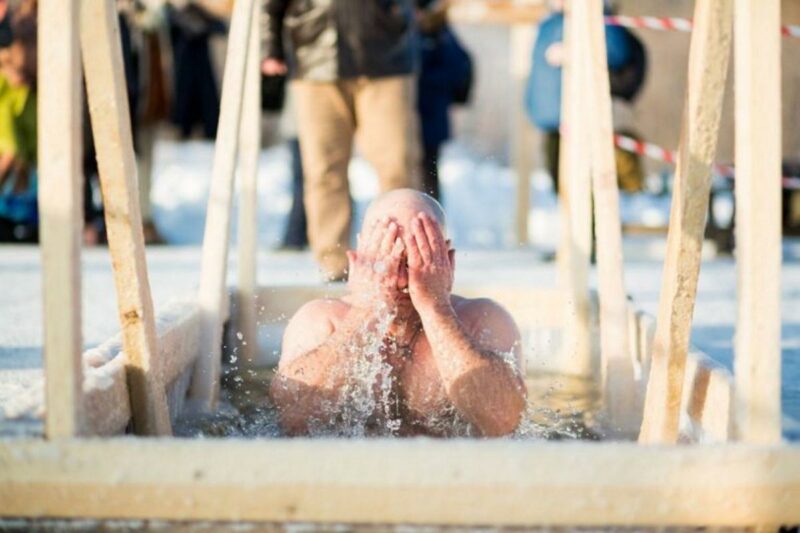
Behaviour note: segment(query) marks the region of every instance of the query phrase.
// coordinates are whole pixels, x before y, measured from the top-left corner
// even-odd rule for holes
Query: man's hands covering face
[[[392,307],[401,295],[402,289],[397,285],[401,278],[405,279],[405,264],[407,260],[408,292],[414,307],[421,314],[450,306],[450,297],[454,276],[454,271],[448,245],[439,225],[430,215],[420,213],[409,222],[409,227],[402,228],[392,219],[383,219],[363,230],[359,237],[357,250],[347,252],[350,264],[349,287],[359,307],[373,307],[382,303]]]
[[[364,307],[372,307],[383,303],[391,307],[399,297],[398,280],[400,264],[404,256],[405,245],[400,237],[400,229],[396,222],[384,218],[363,231],[359,236],[357,251],[347,251],[350,266],[349,275],[349,287],[358,305]]]
[[[421,212],[411,223],[411,227],[406,230],[406,240],[408,256],[409,291],[414,307],[420,315],[449,308],[450,304],[450,296],[454,279],[454,267],[447,243],[439,225],[431,216]]]

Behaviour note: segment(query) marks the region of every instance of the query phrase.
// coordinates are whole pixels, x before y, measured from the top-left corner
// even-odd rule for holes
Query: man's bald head
[[[387,217],[394,219],[403,227],[409,227],[411,219],[421,212],[428,214],[437,222],[446,236],[446,218],[445,213],[440,203],[428,194],[412,189],[396,189],[379,195],[370,205],[365,215],[363,226],[366,227],[382,218]]]

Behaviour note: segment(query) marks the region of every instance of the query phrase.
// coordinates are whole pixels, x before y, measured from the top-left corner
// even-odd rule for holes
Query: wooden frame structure
[[[566,37],[571,60],[565,94],[565,117],[582,112],[571,89],[578,80],[596,89],[585,120],[571,124],[564,148],[568,166],[570,260],[566,294],[582,294],[589,307],[586,243],[589,193],[595,197],[599,242],[608,248],[599,258],[601,353],[608,385],[648,393],[641,440],[658,446],[629,443],[548,443],[521,441],[345,440],[258,440],[84,439],[84,435],[118,433],[130,417],[138,434],[167,434],[170,407],[186,392],[193,373],[192,396],[201,408],[212,408],[216,395],[222,326],[228,310],[225,286],[232,183],[237,157],[241,160],[244,201],[240,307],[250,307],[258,297],[255,280],[255,120],[257,116],[254,0],[238,0],[233,17],[208,223],[199,300],[175,311],[174,321],[153,320],[136,199],[129,126],[120,102],[121,78],[113,0],[83,1],[84,59],[93,127],[109,136],[98,147],[103,187],[115,226],[110,235],[120,309],[121,339],[98,349],[124,351],[125,369],[117,365],[110,393],[132,398],[101,424],[94,422],[103,398],[98,391],[81,392],[78,237],[80,228],[76,131],[79,119],[78,0],[40,2],[41,195],[45,289],[47,385],[47,439],[0,439],[0,517],[66,517],[249,520],[413,524],[777,526],[800,523],[800,448],[780,442],[780,402],[775,393],[780,364],[778,331],[779,220],[763,211],[775,208],[778,176],[776,161],[779,119],[775,102],[754,112],[755,94],[775,96],[779,79],[777,47],[768,35],[778,35],[778,0],[736,0],[737,108],[737,162],[745,166],[737,181],[742,249],[735,389],[726,373],[689,353],[688,332],[698,272],[695,236],[699,199],[716,143],[721,65],[729,43],[733,0],[697,0],[678,186],[674,199],[659,321],[631,310],[622,287],[618,219],[614,217],[615,187],[609,153],[611,145],[600,0],[572,2]],[[690,429],[696,426],[721,443],[671,447],[678,434],[681,410]],[[755,279],[763,286],[764,276],[772,276],[766,291],[754,291]],[[287,299],[312,294],[309,290],[286,293]],[[608,405],[620,411],[626,402],[614,398]],[[533,305],[515,290],[517,305]],[[732,425],[742,443],[729,443]]]

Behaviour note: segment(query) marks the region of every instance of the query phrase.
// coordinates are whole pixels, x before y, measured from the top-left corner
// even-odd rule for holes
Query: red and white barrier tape
[[[604,17],[606,24],[631,28],[659,30],[662,31],[675,31],[688,32],[692,31],[693,24],[692,20],[683,18],[669,17],[636,16],[613,15]],[[800,25],[782,25],[781,32],[782,36],[800,38]]]
[[[615,145],[623,150],[649,157],[656,160],[673,164],[677,161],[677,153],[663,148],[654,144],[638,140],[628,136],[615,134],[614,139]],[[714,169],[716,173],[725,178],[734,179],[734,167],[730,165],[719,164],[715,164]],[[788,189],[800,190],[800,177],[790,177],[784,176],[782,179],[783,186]]]

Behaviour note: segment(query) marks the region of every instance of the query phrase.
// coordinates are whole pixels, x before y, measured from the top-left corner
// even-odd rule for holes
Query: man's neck
[[[397,314],[391,323],[387,332],[391,336],[401,342],[413,337],[421,327],[421,320],[417,312],[413,308],[409,311],[403,312]]]

